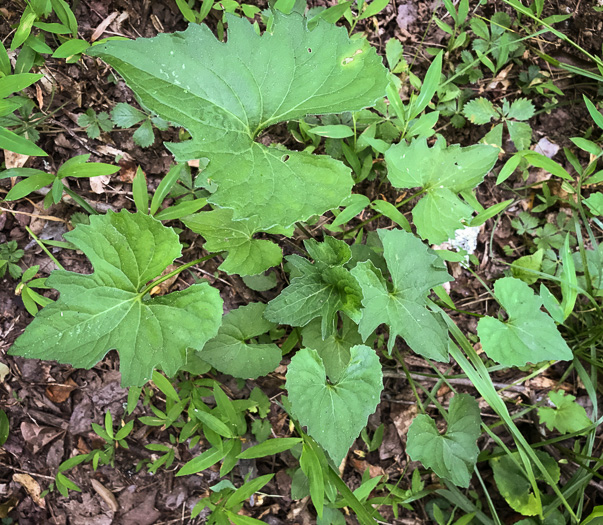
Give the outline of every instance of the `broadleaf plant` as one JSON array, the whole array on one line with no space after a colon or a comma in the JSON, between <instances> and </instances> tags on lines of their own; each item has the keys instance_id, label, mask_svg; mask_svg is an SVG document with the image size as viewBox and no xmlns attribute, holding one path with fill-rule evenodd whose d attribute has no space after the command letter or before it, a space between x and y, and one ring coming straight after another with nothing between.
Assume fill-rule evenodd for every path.
<instances>
[{"instance_id":1,"label":"broadleaf plant","mask_svg":"<svg viewBox=\"0 0 603 525\"><path fill-rule=\"evenodd\" d=\"M404 142L391 146L385 154L385 158L388 165L388 177L393 186L400 188L422 188L426 194L413 209L413 218L419 235L431 243L440 244L454 236L455 230L462 227L462 221L469 220L474 210L472 206L459 198L457 194L472 189L481 182L494 165L498 157L498 148L486 145L475 145L467 147L456 145L446 146L444 139L440 137L432 147L428 146L426 139L418 139L409 144Z\"/></svg>"},{"instance_id":2,"label":"broadleaf plant","mask_svg":"<svg viewBox=\"0 0 603 525\"><path fill-rule=\"evenodd\" d=\"M155 38L130 41L113 41L91 48L89 54L100 57L116 69L136 95L141 105L162 118L185 128L193 138L187 142L166 144L178 161L207 158L209 163L199 184L208 179L217 184L217 191L208 199L216 206L234 209L233 219L257 217L258 227L264 231L275 226L289 227L296 222L338 206L349 193L352 186L351 169L330 157L285 150L279 147L266 146L255 139L271 125L313 114L336 113L359 110L372 105L386 93L386 71L375 51L365 39L350 39L345 29L320 20L310 32L303 17L293 12L289 17L275 12L272 30L258 36L249 21L228 15L228 38L226 43L218 41L207 27L191 24L183 33L161 34Z\"/></svg>"},{"instance_id":3,"label":"broadleaf plant","mask_svg":"<svg viewBox=\"0 0 603 525\"><path fill-rule=\"evenodd\" d=\"M218 332L222 315L222 301L217 290L206 283L195 284L184 290L153 298L148 297L149 283L181 254L181 245L175 232L144 213L131 213L125 211L90 217L90 225L81 225L63 236L87 256L94 268L94 273L86 275L56 269L47 280L47 285L57 289L61 295L57 301L43 308L10 350L11 354L34 358L51 358L83 368L92 368L109 350L117 349L120 354L120 368L123 386L141 386L150 379L154 367L160 367L169 375L175 374L186 362L186 348L199 349Z\"/></svg>"}]
</instances>

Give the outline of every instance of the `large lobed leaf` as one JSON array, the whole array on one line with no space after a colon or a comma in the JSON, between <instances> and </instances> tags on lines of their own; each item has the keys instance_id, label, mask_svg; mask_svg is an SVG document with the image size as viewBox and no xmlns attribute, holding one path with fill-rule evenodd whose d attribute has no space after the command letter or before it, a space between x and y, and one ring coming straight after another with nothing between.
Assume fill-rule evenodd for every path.
<instances>
[{"instance_id":1,"label":"large lobed leaf","mask_svg":"<svg viewBox=\"0 0 603 525\"><path fill-rule=\"evenodd\" d=\"M64 237L88 257L94 268L94 273L86 275L56 269L47 280L47 284L60 292L60 299L42 309L11 349L11 353L32 358L51 359L83 368L91 368L114 348L120 352L120 368L123 386L141 386L150 378L154 367L159 366L169 375L175 374L186 362L186 348L200 349L219 329L222 313L222 301L217 290L204 283L191 286L185 290L146 300L141 293L144 286L159 275L182 251L176 232L144 213L132 214L124 210L118 213L109 212L106 216L91 216L89 225L81 225Z\"/></svg>"},{"instance_id":2,"label":"large lobed leaf","mask_svg":"<svg viewBox=\"0 0 603 525\"><path fill-rule=\"evenodd\" d=\"M327 451L335 463L339 465L360 432L367 422L368 416L375 411L383 388L381 365L375 351L364 345L358 345L350 348L350 359L338 381L332 384L328 382L323 362L316 351L312 349L302 349L293 357L288 368L286 386L294 415L302 425L307 426L308 433Z\"/></svg>"},{"instance_id":3,"label":"large lobed leaf","mask_svg":"<svg viewBox=\"0 0 603 525\"><path fill-rule=\"evenodd\" d=\"M258 215L262 230L278 225L285 227L337 206L349 194L352 184L351 172L344 164L329 157L290 151L258 143L255 139L268 126L307 115L355 111L372 105L385 94L387 79L381 60L365 39L350 39L345 29L320 20L312 31L308 30L305 19L296 13L287 16L276 12L272 31L259 36L247 20L228 15L229 32L226 44L218 41L207 27L192 24L184 32L131 41L114 41L91 48L89 53L104 59L122 75L143 105L161 117L187 129L193 138L185 143L167 145L180 162L200 157L210 159L203 175L219 186L209 201L219 206L234 209L234 220Z\"/></svg>"},{"instance_id":4,"label":"large lobed leaf","mask_svg":"<svg viewBox=\"0 0 603 525\"><path fill-rule=\"evenodd\" d=\"M434 254L429 252L427 246L413 235L402 230L377 230L383 244L385 260L392 279L393 289L389 289L388 284L379 270L369 261L358 264L352 271L352 275L356 278L362 289L362 315L359 326L359 331L365 341L376 328L383 323L387 324L390 330L388 350L391 354L397 335L402 336L408 345L416 352L426 357L440 361L448 361L448 337L446 328L427 307L427 296L431 288L453 279L446 271L442 261Z\"/></svg>"},{"instance_id":5,"label":"large lobed leaf","mask_svg":"<svg viewBox=\"0 0 603 525\"><path fill-rule=\"evenodd\" d=\"M454 236L455 230L463 226L461 221L469 219L474 210L470 205L460 199L457 194L465 190L470 190L482 182L485 176L493 167L498 157L498 149L488 145L475 145L463 148L458 145L446 146L444 138L439 138L430 149L425 139L418 139L409 144L404 142L391 146L385 154L385 158L388 165L388 177L393 186L400 188L423 188L427 193L413 209L413 218L419 234L431 243L439 244Z\"/></svg>"}]
</instances>

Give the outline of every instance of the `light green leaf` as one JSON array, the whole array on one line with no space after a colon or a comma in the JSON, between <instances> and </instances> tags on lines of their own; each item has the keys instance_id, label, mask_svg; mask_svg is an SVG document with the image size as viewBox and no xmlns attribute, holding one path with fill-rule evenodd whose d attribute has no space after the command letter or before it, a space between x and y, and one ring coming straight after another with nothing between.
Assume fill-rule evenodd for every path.
<instances>
[{"instance_id":1,"label":"light green leaf","mask_svg":"<svg viewBox=\"0 0 603 525\"><path fill-rule=\"evenodd\" d=\"M233 220L233 209L216 209L209 212L203 212L188 216L183 219L184 224L193 231L203 236L206 240L204 247L207 251L212 252L229 251L220 269L230 274L238 274L242 276L255 275L280 264L282 257L281 249L271 241L266 239L253 239L254 234L259 230L260 222L257 216L241 220Z\"/></svg>"},{"instance_id":2,"label":"light green leaf","mask_svg":"<svg viewBox=\"0 0 603 525\"><path fill-rule=\"evenodd\" d=\"M140 147L145 148L150 147L154 142L155 138L152 126L150 120L145 120L139 128L133 133L132 138L135 144L139 145Z\"/></svg>"},{"instance_id":3,"label":"light green leaf","mask_svg":"<svg viewBox=\"0 0 603 525\"><path fill-rule=\"evenodd\" d=\"M317 351L324 364L327 375L331 382L336 382L340 379L348 364L350 359L350 348L358 344L362 343L362 339L358 332L356 324L347 317L343 317L341 329L323 340L322 337L320 320L316 319L312 321L302 329L303 346Z\"/></svg>"},{"instance_id":4,"label":"light green leaf","mask_svg":"<svg viewBox=\"0 0 603 525\"><path fill-rule=\"evenodd\" d=\"M35 156L46 156L48 154L31 141L1 126L0 127L0 148L4 149L24 155Z\"/></svg>"},{"instance_id":5,"label":"light green leaf","mask_svg":"<svg viewBox=\"0 0 603 525\"><path fill-rule=\"evenodd\" d=\"M506 277L497 280L494 286L495 297L508 314L508 322L503 322L491 317L481 318L478 323L478 332L483 349L490 358L505 366L522 366L529 362L536 363L547 360L571 360L574 356L558 331L553 320L541 310L542 301L527 284L517 279Z\"/></svg>"},{"instance_id":6,"label":"light green leaf","mask_svg":"<svg viewBox=\"0 0 603 525\"><path fill-rule=\"evenodd\" d=\"M335 332L336 312L342 311L355 322L359 322L362 293L355 279L343 266L351 257L351 251L345 242L327 236L322 244L312 239L304 241L307 252L316 260L314 264L297 255L287 256L288 261L301 275L292 279L290 285L282 291L280 295L268 303L265 316L270 321L293 326L304 326L317 317L323 318L321 328L323 340Z\"/></svg>"},{"instance_id":7,"label":"light green leaf","mask_svg":"<svg viewBox=\"0 0 603 525\"><path fill-rule=\"evenodd\" d=\"M463 115L473 123L479 125L485 124L498 117L498 112L494 105L487 98L479 97L481 98L474 99L466 103L463 108Z\"/></svg>"},{"instance_id":8,"label":"light green leaf","mask_svg":"<svg viewBox=\"0 0 603 525\"><path fill-rule=\"evenodd\" d=\"M302 349L293 357L288 368L286 386L294 417L303 425L307 426L308 432L328 453L338 466L367 422L368 417L376 409L383 386L381 365L375 351L366 346L358 345L350 349L351 358L345 371L338 382L333 384L327 381L324 365L317 352L312 349Z\"/></svg>"},{"instance_id":9,"label":"light green leaf","mask_svg":"<svg viewBox=\"0 0 603 525\"><path fill-rule=\"evenodd\" d=\"M17 183L8 193L5 198L8 201L17 200L22 198L37 190L50 184L55 180L55 175L48 173L38 172Z\"/></svg>"},{"instance_id":10,"label":"light green leaf","mask_svg":"<svg viewBox=\"0 0 603 525\"><path fill-rule=\"evenodd\" d=\"M426 299L430 289L445 282L452 280L438 256L429 252L427 246L413 235L401 230L378 230L384 249L384 255L393 283L391 291L380 270L369 261L358 264L352 271L361 286L364 298L362 300L362 316L359 326L359 331L365 341L376 328L383 323L388 324L390 332L387 351L392 351L396 338L399 334L414 351L428 358L444 362L448 360L448 337L446 328L427 307Z\"/></svg>"},{"instance_id":11,"label":"light green leaf","mask_svg":"<svg viewBox=\"0 0 603 525\"><path fill-rule=\"evenodd\" d=\"M462 226L461 221L469 219L473 211L472 207L458 198L457 194L465 190L469 190L481 183L498 158L498 148L481 144L463 148L458 145L446 146L444 138L439 138L432 148L428 147L426 139L416 139L409 145L404 142L394 145L386 152L385 157L388 167L388 178L395 187L402 188L420 187L426 190L427 195L420 200L413 210L413 218L419 234L431 243L442 243L454 236L454 231Z\"/></svg>"},{"instance_id":12,"label":"light green leaf","mask_svg":"<svg viewBox=\"0 0 603 525\"><path fill-rule=\"evenodd\" d=\"M509 132L510 138L518 151L528 150L531 144L532 130L529 124L524 122L507 121L507 125Z\"/></svg>"},{"instance_id":13,"label":"light green leaf","mask_svg":"<svg viewBox=\"0 0 603 525\"><path fill-rule=\"evenodd\" d=\"M603 192L598 192L591 194L588 198L583 201L588 207L591 213L596 216L600 216L603 215Z\"/></svg>"},{"instance_id":14,"label":"light green leaf","mask_svg":"<svg viewBox=\"0 0 603 525\"><path fill-rule=\"evenodd\" d=\"M583 98L589 112L589 113L599 128L603 130L603 115L599 112L594 104L583 94Z\"/></svg>"},{"instance_id":15,"label":"light green leaf","mask_svg":"<svg viewBox=\"0 0 603 525\"><path fill-rule=\"evenodd\" d=\"M468 394L456 394L450 402L446 433L440 434L432 418L424 414L417 416L412 422L407 434L407 451L412 460L419 461L425 466L431 469L440 477L446 479L463 488L468 488L479 451L476 442L481 433L480 428L481 421L478 402Z\"/></svg>"},{"instance_id":16,"label":"light green leaf","mask_svg":"<svg viewBox=\"0 0 603 525\"><path fill-rule=\"evenodd\" d=\"M206 343L203 349L196 353L200 358L209 363L219 371L238 378L255 378L266 375L275 370L281 361L282 355L278 346L272 343L268 344L252 344L245 342L267 332L274 327L274 324L264 319L263 315L266 305L259 303L252 303L231 311L225 315L217 336Z\"/></svg>"},{"instance_id":17,"label":"light green leaf","mask_svg":"<svg viewBox=\"0 0 603 525\"><path fill-rule=\"evenodd\" d=\"M536 497L533 492L531 483L519 466L522 461L518 452L513 452L512 456L505 454L490 460L496 484L500 493L514 510L526 516L535 516L541 513L541 508ZM560 480L560 469L554 458L544 451L536 449L535 453L555 483ZM545 481L539 469L533 470L536 480Z\"/></svg>"},{"instance_id":18,"label":"light green leaf","mask_svg":"<svg viewBox=\"0 0 603 525\"><path fill-rule=\"evenodd\" d=\"M390 38L386 44L386 50L385 48L387 62L390 70L394 70L402 58L403 56L403 47L400 41L396 38Z\"/></svg>"},{"instance_id":19,"label":"light green leaf","mask_svg":"<svg viewBox=\"0 0 603 525\"><path fill-rule=\"evenodd\" d=\"M323 126L318 126L311 128L307 130L308 132L319 136L338 139L341 139L354 136L354 132L349 126L343 125L327 125Z\"/></svg>"},{"instance_id":20,"label":"light green leaf","mask_svg":"<svg viewBox=\"0 0 603 525\"><path fill-rule=\"evenodd\" d=\"M186 348L201 349L206 342L218 332L222 311L222 301L217 290L204 283L192 285L185 290L150 299L142 296L141 292L147 283L158 276L182 251L176 233L148 215L123 211L102 216L90 216L90 225L81 225L63 236L88 257L95 270L90 276L56 269L47 280L47 284L62 293L57 301L43 309L11 348L11 354L43 359L52 359L81 368L92 368L111 348L119 351L123 386L141 386L150 378L154 367L160 366L168 376L173 375L186 363Z\"/></svg>"},{"instance_id":21,"label":"light green leaf","mask_svg":"<svg viewBox=\"0 0 603 525\"><path fill-rule=\"evenodd\" d=\"M518 120L523 121L530 119L535 113L535 109L534 105L531 100L525 98L521 98L516 100L511 104L507 117Z\"/></svg>"},{"instance_id":22,"label":"light green leaf","mask_svg":"<svg viewBox=\"0 0 603 525\"><path fill-rule=\"evenodd\" d=\"M359 16L359 20L365 19L374 16L384 9L388 4L390 0L373 0L366 8L363 13Z\"/></svg>"},{"instance_id":23,"label":"light green leaf","mask_svg":"<svg viewBox=\"0 0 603 525\"><path fill-rule=\"evenodd\" d=\"M575 401L575 396L568 394L561 390L548 392L549 399L557 408L545 407L538 407L539 424L545 423L549 431L557 430L562 433L578 432L591 425L592 421L588 417L584 408Z\"/></svg>"},{"instance_id":24,"label":"light green leaf","mask_svg":"<svg viewBox=\"0 0 603 525\"><path fill-rule=\"evenodd\" d=\"M302 441L302 438L277 438L264 441L264 442L248 448L237 456L240 459L246 459L259 458L280 453L289 450Z\"/></svg>"},{"instance_id":25,"label":"light green leaf","mask_svg":"<svg viewBox=\"0 0 603 525\"><path fill-rule=\"evenodd\" d=\"M111 117L115 125L121 128L129 128L134 126L146 118L146 115L141 111L126 103L118 103L111 112Z\"/></svg>"},{"instance_id":26,"label":"light green leaf","mask_svg":"<svg viewBox=\"0 0 603 525\"><path fill-rule=\"evenodd\" d=\"M14 74L0 78L0 98L4 98L13 93L21 90L36 82L38 80L44 76L40 74L23 73L21 74Z\"/></svg>"},{"instance_id":27,"label":"light green leaf","mask_svg":"<svg viewBox=\"0 0 603 525\"><path fill-rule=\"evenodd\" d=\"M82 53L91 46L89 43L83 40L77 39L68 40L58 47L52 56L54 58L68 58L75 55Z\"/></svg>"},{"instance_id":28,"label":"light green leaf","mask_svg":"<svg viewBox=\"0 0 603 525\"><path fill-rule=\"evenodd\" d=\"M234 209L234 220L256 216L262 231L277 225L285 227L335 207L350 193L352 182L350 171L344 164L329 157L265 146L256 140L261 131L274 124L312 114L336 113L358 110L372 105L385 94L386 70L374 50L365 39L349 39L346 29L317 19L313 32L307 29L303 18L295 12L287 16L275 12L272 32L258 36L248 20L227 15L229 29L227 43L219 42L207 27L191 24L185 32L132 41L113 41L91 48L90 54L104 59L123 76L142 104L163 118L187 129L193 139L183 143L167 145L179 161L208 157L210 163L204 171L204 178L214 181L219 188L208 200L220 207Z\"/></svg>"},{"instance_id":29,"label":"light green leaf","mask_svg":"<svg viewBox=\"0 0 603 525\"><path fill-rule=\"evenodd\" d=\"M540 277L534 272L538 272L541 270L544 253L544 250L540 249L533 254L521 257L513 262L511 265L511 270L512 276L530 285L535 283Z\"/></svg>"}]
</instances>

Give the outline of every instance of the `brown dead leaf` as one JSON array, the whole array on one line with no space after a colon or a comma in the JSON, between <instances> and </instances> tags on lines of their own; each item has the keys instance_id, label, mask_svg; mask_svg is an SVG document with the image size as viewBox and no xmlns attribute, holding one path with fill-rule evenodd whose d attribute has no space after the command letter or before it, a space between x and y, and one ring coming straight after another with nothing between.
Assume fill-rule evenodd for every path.
<instances>
[{"instance_id":1,"label":"brown dead leaf","mask_svg":"<svg viewBox=\"0 0 603 525\"><path fill-rule=\"evenodd\" d=\"M351 455L351 462L353 467L358 473L362 475L368 467L371 478L379 476L386 476L385 472L381 466L375 465L370 464L367 460L360 460L355 458Z\"/></svg>"},{"instance_id":2,"label":"brown dead leaf","mask_svg":"<svg viewBox=\"0 0 603 525\"><path fill-rule=\"evenodd\" d=\"M97 194L103 194L105 191L105 186L110 182L111 178L109 175L99 175L101 176L91 177L89 180L92 191Z\"/></svg>"},{"instance_id":3,"label":"brown dead leaf","mask_svg":"<svg viewBox=\"0 0 603 525\"><path fill-rule=\"evenodd\" d=\"M17 168L23 167L29 158L29 155L24 155L7 150L3 150L4 152L4 157L5 161L6 169Z\"/></svg>"},{"instance_id":4,"label":"brown dead leaf","mask_svg":"<svg viewBox=\"0 0 603 525\"><path fill-rule=\"evenodd\" d=\"M132 161L128 161L123 158L119 161L120 168L119 175L120 181L131 184L136 174L137 169L137 165Z\"/></svg>"},{"instance_id":5,"label":"brown dead leaf","mask_svg":"<svg viewBox=\"0 0 603 525\"><path fill-rule=\"evenodd\" d=\"M46 504L44 500L41 496L41 489L39 484L33 477L28 474L20 473L15 473L13 476L13 480L23 486L36 505L42 508L46 508Z\"/></svg>"},{"instance_id":6,"label":"brown dead leaf","mask_svg":"<svg viewBox=\"0 0 603 525\"><path fill-rule=\"evenodd\" d=\"M79 386L70 378L64 384L60 384L56 383L48 385L45 392L47 397L54 403L62 403L66 401L69 397L71 392Z\"/></svg>"},{"instance_id":7,"label":"brown dead leaf","mask_svg":"<svg viewBox=\"0 0 603 525\"><path fill-rule=\"evenodd\" d=\"M175 275L153 287L150 292L151 296L159 295L163 295L168 293L173 285L176 281L180 275ZM179 265L171 264L162 272L161 276L166 275L178 268Z\"/></svg>"},{"instance_id":8,"label":"brown dead leaf","mask_svg":"<svg viewBox=\"0 0 603 525\"><path fill-rule=\"evenodd\" d=\"M112 13L101 22L97 27L93 33L90 40L92 42L96 41L104 32L107 28L115 19L119 14L117 11Z\"/></svg>"},{"instance_id":9,"label":"brown dead leaf","mask_svg":"<svg viewBox=\"0 0 603 525\"><path fill-rule=\"evenodd\" d=\"M91 479L91 484L93 488L97 493L103 500L107 505L112 512L119 512L119 505L115 497L112 492L108 489L101 483L95 479Z\"/></svg>"},{"instance_id":10,"label":"brown dead leaf","mask_svg":"<svg viewBox=\"0 0 603 525\"><path fill-rule=\"evenodd\" d=\"M26 443L33 447L33 453L36 454L49 443L65 432L63 430L46 426L41 426L31 422L23 421L20 426L20 429L22 436Z\"/></svg>"},{"instance_id":11,"label":"brown dead leaf","mask_svg":"<svg viewBox=\"0 0 603 525\"><path fill-rule=\"evenodd\" d=\"M409 428L414 418L418 414L418 409L416 404L411 404L413 405L404 406L396 413L391 413L395 428L401 441L404 442Z\"/></svg>"}]
</instances>

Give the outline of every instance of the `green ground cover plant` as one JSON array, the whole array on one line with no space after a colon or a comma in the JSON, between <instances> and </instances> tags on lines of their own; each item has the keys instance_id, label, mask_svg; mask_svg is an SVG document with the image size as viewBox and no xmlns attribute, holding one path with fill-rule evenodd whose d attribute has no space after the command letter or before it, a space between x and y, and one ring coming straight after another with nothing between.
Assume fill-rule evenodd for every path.
<instances>
[{"instance_id":1,"label":"green ground cover plant","mask_svg":"<svg viewBox=\"0 0 603 525\"><path fill-rule=\"evenodd\" d=\"M132 183L133 210L99 213L63 180L114 174L118 166L90 161L90 155L73 156L53 173L28 167L0 171L0 178L20 178L3 198L7 204L49 187L43 206L60 203L66 194L88 214L57 246L82 252L94 270L89 275L59 268L41 280L36 266L26 270L17 288L34 319L9 350L11 355L58 361L79 368L93 368L111 350L118 351L122 385L129 388L126 419L142 397L154 415L140 417L135 423L169 431L169 441L146 445L158 457L137 466L153 473L175 464L177 445L205 443L204 452L178 467L177 476L192 475L218 465L221 479L192 511L192 518L209 508L208 523L244 525L263 522L240 512L245 502L271 481L273 474L247 478L238 488L229 476L239 461L289 453L299 462L292 475L292 495L311 498L319 523L345 523L344 507L363 525L386 521L384 507L396 517L418 500L430 498L430 519L437 523L504 523L493 492L529 524L594 523L598 510L583 499L586 485L599 476L601 461L593 452L598 425L597 378L603 332L603 278L601 169L603 117L590 97L583 101L593 122L590 137L574 137L564 154L572 171L531 148L535 103L523 97L495 104L485 98L464 98L460 85L477 81L484 68L493 75L524 52L523 39L511 30L524 16L548 29L559 19L541 20L542 2L516 8L517 21L504 12L486 22L469 16L468 1L444 3L453 23L435 21L451 37L447 52L463 52L461 68L451 73L442 52L435 53L423 78L410 77L399 40L385 44L387 68L369 40L351 32L359 22L378 15L389 2L342 2L323 11L305 11L305 3L280 1L261 15L262 27L247 20L260 12L245 4L222 2L223 15L216 35L203 23L214 3L176 1L189 26L185 31L132 40L108 39L94 45L65 36L54 56L78 63L82 53L110 65L132 90L142 110L120 102L108 114L89 109L77 119L89 138L134 126L133 141L146 148L155 142L154 129L180 128L180 141L164 144L176 161L152 195L140 168ZM502 186L531 167L547 170L570 196L561 198L544 189L538 208L516 214L511 226L534 245L493 282L481 282L495 306L493 315L477 314L476 335L459 329L457 306L446 291L454 279L446 263L454 261L478 278L472 250L441 247L461 232L499 220L514 198L484 208L475 190L488 178ZM367 472L353 492L338 471L359 435L371 450L377 450L384 427L369 438L366 427L384 389L384 363L395 359L407 374L402 351L415 353L433 368L437 383L433 389L412 383L419 413L408 427L406 453L419 464L407 489ZM13 72L0 46L0 117L19 113L27 105L16 94L42 78L29 71L45 52L39 39L46 32L77 36L77 24L64 0L30 2L10 45L30 54L32 65ZM553 391L534 408L547 440L533 441L526 436L492 377L496 371L516 367L535 375L557 363L578 376L593 406L588 412L563 390ZM225 313L219 289L201 278L183 290L157 295L159 285L211 259L221 260L219 271L242 279L252 291L274 291L271 300L249 302ZM267 417L272 402L258 387L245 399L232 399L218 380L203 375L213 370L243 381L272 374L284 362L287 366L279 407L291 420L288 437L275 436ZM64 496L81 489L67 475L79 463L112 464L134 428L134 418L117 425L108 411L104 426L93 426L107 446L63 461L52 486ZM448 143L435 129L441 117L456 119L453 126L494 124L481 142L466 146ZM32 135L13 122L0 130L0 146L20 154L43 155ZM571 473L562 479L559 463L547 447L575 437ZM19 279L21 251L12 243L0 246L0 271ZM284 125L301 144L297 150L263 140L276 125ZM175 266L192 234L200 235L206 255ZM363 194L367 182L404 195L393 202ZM570 212L546 225L535 216L561 201ZM473 395L454 387L453 370L471 383ZM150 401L150 384L165 396L163 408ZM445 406L435 394L443 384L454 393ZM497 419L496 425L481 418L481 402ZM59 299L52 301L32 288L57 290ZM427 488L420 474L430 471L438 488ZM331 223L312 235L309 230L327 215ZM515 149L504 151L503 124ZM410 96L401 99L401 90L410 81L414 87ZM61 23L42 22L53 10ZM381 217L390 221L379 229L370 224ZM188 161L200 161L198 173L192 172ZM243 448L250 433L258 444ZM334 24L342 17L350 29ZM162 206L169 195L177 203Z\"/></svg>"}]
</instances>

